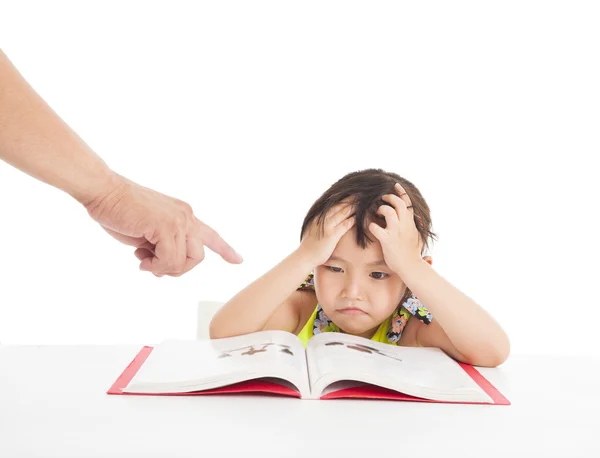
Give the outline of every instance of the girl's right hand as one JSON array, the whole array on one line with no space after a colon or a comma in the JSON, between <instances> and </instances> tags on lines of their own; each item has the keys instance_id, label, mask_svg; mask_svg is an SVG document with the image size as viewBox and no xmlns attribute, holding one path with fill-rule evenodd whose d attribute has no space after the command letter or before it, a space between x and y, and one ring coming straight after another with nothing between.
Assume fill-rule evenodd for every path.
<instances>
[{"instance_id":1,"label":"girl's right hand","mask_svg":"<svg viewBox=\"0 0 600 458\"><path fill-rule=\"evenodd\" d=\"M352 204L346 203L341 203L331 209L327 214L324 220L322 230L318 225L315 219L308 228L301 242L299 249L304 252L313 260L315 267L324 264L331 256L341 237L353 227L355 223L355 217L352 213L354 208Z\"/></svg>"}]
</instances>

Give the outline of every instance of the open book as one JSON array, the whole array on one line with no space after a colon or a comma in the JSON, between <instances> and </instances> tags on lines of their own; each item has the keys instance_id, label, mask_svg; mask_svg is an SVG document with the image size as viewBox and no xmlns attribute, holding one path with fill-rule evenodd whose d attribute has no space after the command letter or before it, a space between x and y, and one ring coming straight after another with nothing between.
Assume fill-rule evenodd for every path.
<instances>
[{"instance_id":1,"label":"open book","mask_svg":"<svg viewBox=\"0 0 600 458\"><path fill-rule=\"evenodd\" d=\"M457 362L437 348L397 347L342 333L322 333L311 338L306 348L296 335L282 331L262 331L230 338L207 340L167 340L153 347L144 347L107 392L110 394L181 395L257 392L294 396L304 399L367 398L438 402L504 404L511 403L472 366Z\"/></svg>"}]
</instances>

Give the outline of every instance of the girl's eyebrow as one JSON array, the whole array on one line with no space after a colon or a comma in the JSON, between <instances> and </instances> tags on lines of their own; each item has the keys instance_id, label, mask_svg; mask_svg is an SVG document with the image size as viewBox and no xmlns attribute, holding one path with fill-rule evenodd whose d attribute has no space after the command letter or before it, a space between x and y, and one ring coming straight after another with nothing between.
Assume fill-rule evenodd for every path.
<instances>
[{"instance_id":1,"label":"girl's eyebrow","mask_svg":"<svg viewBox=\"0 0 600 458\"><path fill-rule=\"evenodd\" d=\"M379 259L379 260L371 262L366 264L368 266L385 266L386 264L384 259ZM348 261L338 256L332 255L329 259L329 261L337 261L341 262L348 263Z\"/></svg>"}]
</instances>

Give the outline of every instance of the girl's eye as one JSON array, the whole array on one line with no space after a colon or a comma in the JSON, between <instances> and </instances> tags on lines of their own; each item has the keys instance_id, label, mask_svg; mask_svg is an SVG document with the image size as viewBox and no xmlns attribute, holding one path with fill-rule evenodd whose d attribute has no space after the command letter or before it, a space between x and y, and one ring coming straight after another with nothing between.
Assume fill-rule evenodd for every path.
<instances>
[{"instance_id":1,"label":"girl's eye","mask_svg":"<svg viewBox=\"0 0 600 458\"><path fill-rule=\"evenodd\" d=\"M331 266L326 266L327 269L333 272L339 273L343 271L342 268Z\"/></svg>"},{"instance_id":2,"label":"girl's eye","mask_svg":"<svg viewBox=\"0 0 600 458\"><path fill-rule=\"evenodd\" d=\"M389 276L389 274L382 272L372 272L371 274L372 278L377 279L383 279Z\"/></svg>"}]
</instances>

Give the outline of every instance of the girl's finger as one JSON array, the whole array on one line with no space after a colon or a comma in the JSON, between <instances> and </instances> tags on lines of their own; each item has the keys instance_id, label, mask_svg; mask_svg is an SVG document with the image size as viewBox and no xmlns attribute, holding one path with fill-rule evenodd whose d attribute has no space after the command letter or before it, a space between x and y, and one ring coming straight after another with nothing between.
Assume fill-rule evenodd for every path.
<instances>
[{"instance_id":1,"label":"girl's finger","mask_svg":"<svg viewBox=\"0 0 600 458\"><path fill-rule=\"evenodd\" d=\"M382 205L378 208L377 213L385 217L386 223L386 227L389 228L393 226L397 226L399 223L399 217L394 208L387 205Z\"/></svg>"},{"instance_id":2,"label":"girl's finger","mask_svg":"<svg viewBox=\"0 0 600 458\"><path fill-rule=\"evenodd\" d=\"M353 206L349 203L343 203L338 206L333 208L336 210L327 218L327 223L331 225L331 227L335 227L346 220L349 216L350 217L353 210Z\"/></svg>"},{"instance_id":3,"label":"girl's finger","mask_svg":"<svg viewBox=\"0 0 600 458\"><path fill-rule=\"evenodd\" d=\"M398 192L400 197L405 204L407 208L413 211L412 208L412 204L411 200L409 196L404 189L399 183L395 183L395 188Z\"/></svg>"},{"instance_id":4,"label":"girl's finger","mask_svg":"<svg viewBox=\"0 0 600 458\"><path fill-rule=\"evenodd\" d=\"M352 216L343 221L343 222L336 227L337 236L340 238L354 226L356 220L355 216Z\"/></svg>"},{"instance_id":5,"label":"girl's finger","mask_svg":"<svg viewBox=\"0 0 600 458\"><path fill-rule=\"evenodd\" d=\"M398 195L394 194L383 195L382 200L383 200L391 204L396 211L398 218L400 219L403 212L407 210L407 205Z\"/></svg>"},{"instance_id":6,"label":"girl's finger","mask_svg":"<svg viewBox=\"0 0 600 458\"><path fill-rule=\"evenodd\" d=\"M371 222L368 226L369 231L382 243L383 237L385 234L385 230L382 228L377 224L373 222Z\"/></svg>"}]
</instances>

